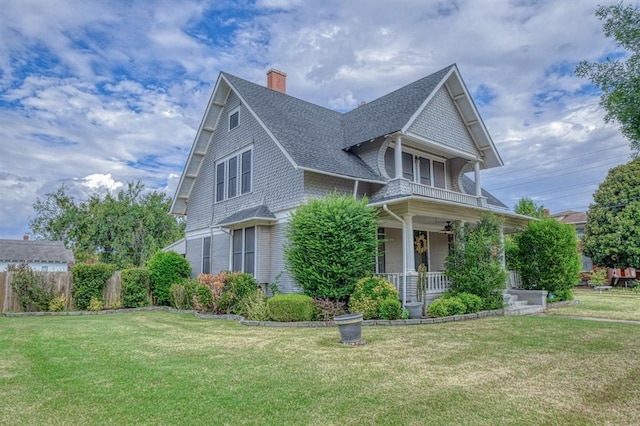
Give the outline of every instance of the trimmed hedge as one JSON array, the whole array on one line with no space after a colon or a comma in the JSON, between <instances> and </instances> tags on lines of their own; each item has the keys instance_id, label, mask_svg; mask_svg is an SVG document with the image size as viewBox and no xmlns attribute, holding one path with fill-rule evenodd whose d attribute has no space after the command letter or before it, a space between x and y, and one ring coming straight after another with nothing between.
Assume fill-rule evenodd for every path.
<instances>
[{"instance_id":1,"label":"trimmed hedge","mask_svg":"<svg viewBox=\"0 0 640 426\"><path fill-rule=\"evenodd\" d=\"M149 298L150 284L150 271L146 268L128 268L121 271L121 296L122 306L126 308L133 308L137 307L148 306L150 302Z\"/></svg>"},{"instance_id":2,"label":"trimmed hedge","mask_svg":"<svg viewBox=\"0 0 640 426\"><path fill-rule=\"evenodd\" d=\"M151 259L147 262L147 266L150 272L150 277L153 297L157 305L170 305L170 289L171 285L181 283L183 279L188 278L191 272L191 268L187 260L179 254L173 251L165 252L160 251L154 254Z\"/></svg>"},{"instance_id":3,"label":"trimmed hedge","mask_svg":"<svg viewBox=\"0 0 640 426\"><path fill-rule=\"evenodd\" d=\"M76 308L82 310L87 310L90 306L92 297L104 304L103 292L107 280L115 273L116 269L115 265L99 263L95 264L85 264L81 263L76 265L72 268L73 282L72 294L74 303ZM96 301L93 305L96 306Z\"/></svg>"},{"instance_id":4,"label":"trimmed hedge","mask_svg":"<svg viewBox=\"0 0 640 426\"><path fill-rule=\"evenodd\" d=\"M315 306L311 297L301 294L278 294L267 300L267 309L270 320L284 322L305 321L309 321L313 320L315 312Z\"/></svg>"}]
</instances>

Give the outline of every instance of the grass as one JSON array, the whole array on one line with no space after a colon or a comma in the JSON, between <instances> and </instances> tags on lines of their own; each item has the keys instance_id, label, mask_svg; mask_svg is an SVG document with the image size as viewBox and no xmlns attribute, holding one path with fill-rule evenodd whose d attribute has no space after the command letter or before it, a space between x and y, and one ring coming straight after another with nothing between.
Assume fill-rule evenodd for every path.
<instances>
[{"instance_id":1,"label":"grass","mask_svg":"<svg viewBox=\"0 0 640 426\"><path fill-rule=\"evenodd\" d=\"M579 304L556 309L549 310L548 313L553 315L572 316L580 316L609 319L628 320L640 321L640 294L634 292L630 290L618 289L600 292L589 289L574 290L574 298L579 300Z\"/></svg>"},{"instance_id":2,"label":"grass","mask_svg":"<svg viewBox=\"0 0 640 426\"><path fill-rule=\"evenodd\" d=\"M639 325L580 321L559 317L504 317L422 326L362 327L366 346L352 347L340 345L337 328L280 328L246 327L230 321L203 321L190 315L161 312L137 312L110 316L0 318L0 425L27 424L287 424L482 425L543 425L635 424L640 415L640 330Z\"/></svg>"}]
</instances>

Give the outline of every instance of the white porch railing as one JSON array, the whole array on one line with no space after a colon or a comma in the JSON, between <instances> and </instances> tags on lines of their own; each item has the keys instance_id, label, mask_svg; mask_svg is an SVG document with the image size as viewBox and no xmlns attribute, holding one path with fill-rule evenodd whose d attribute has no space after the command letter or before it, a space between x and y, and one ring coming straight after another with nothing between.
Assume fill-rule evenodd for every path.
<instances>
[{"instance_id":1,"label":"white porch railing","mask_svg":"<svg viewBox=\"0 0 640 426\"><path fill-rule=\"evenodd\" d=\"M421 275L417 274L413 274L407 277L407 293L411 295L413 291L423 296L421 301L424 301L425 296L439 295L450 290L450 281L444 272L426 272ZM374 275L384 278L394 285L394 286L402 296L402 273L382 273ZM522 289L522 284L521 277L517 271L507 271L507 288Z\"/></svg>"},{"instance_id":2,"label":"white porch railing","mask_svg":"<svg viewBox=\"0 0 640 426\"><path fill-rule=\"evenodd\" d=\"M478 197L458 192L411 182L410 185L410 189L412 194L459 203L476 206L480 206L482 202Z\"/></svg>"},{"instance_id":3,"label":"white porch railing","mask_svg":"<svg viewBox=\"0 0 640 426\"><path fill-rule=\"evenodd\" d=\"M522 281L520 276L518 272L516 271L508 271L507 284L507 289L522 289Z\"/></svg>"}]
</instances>

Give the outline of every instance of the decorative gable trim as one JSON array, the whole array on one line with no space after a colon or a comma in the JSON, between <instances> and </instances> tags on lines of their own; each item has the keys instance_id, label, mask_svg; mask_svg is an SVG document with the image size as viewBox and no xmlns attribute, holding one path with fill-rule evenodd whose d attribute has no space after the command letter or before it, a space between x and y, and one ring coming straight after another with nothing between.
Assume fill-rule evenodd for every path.
<instances>
[{"instance_id":1,"label":"decorative gable trim","mask_svg":"<svg viewBox=\"0 0 640 426\"><path fill-rule=\"evenodd\" d=\"M409 133L409 130L416 120L425 110L427 106L433 99L442 87L446 89L467 129L469 135L475 144L478 151L483 157L483 164L484 168L489 168L503 165L503 161L499 155L496 148L472 99L456 65L453 65L425 100L415 112L401 130L402 133ZM462 158L466 158L470 155L468 153Z\"/></svg>"}]
</instances>

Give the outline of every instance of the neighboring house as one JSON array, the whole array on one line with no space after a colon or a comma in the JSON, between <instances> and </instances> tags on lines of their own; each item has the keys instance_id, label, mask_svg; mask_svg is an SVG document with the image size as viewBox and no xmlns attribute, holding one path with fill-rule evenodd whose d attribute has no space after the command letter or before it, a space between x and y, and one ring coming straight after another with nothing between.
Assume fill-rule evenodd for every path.
<instances>
[{"instance_id":1,"label":"neighboring house","mask_svg":"<svg viewBox=\"0 0 640 426\"><path fill-rule=\"evenodd\" d=\"M569 210L550 215L549 216L559 222L571 225L575 228L579 244L578 251L581 256L582 262L582 272L591 272L593 268L592 261L590 257L584 255L582 251L582 238L585 232L585 228L587 221L587 214L584 212L579 212Z\"/></svg>"},{"instance_id":2,"label":"neighboring house","mask_svg":"<svg viewBox=\"0 0 640 426\"><path fill-rule=\"evenodd\" d=\"M223 72L219 76L197 133L171 207L171 214L187 216L186 237L186 256L193 269L193 275L229 270L251 272L260 283L278 282L281 291L290 292L299 289L286 272L283 252L286 225L290 212L309 199L335 191L360 198L367 195L371 205L380 209L380 231L384 238L377 262L377 273L385 274L398 285L401 275L415 281L417 266L423 262L431 273L443 276L444 260L449 250L451 224L456 221L476 222L484 212L494 212L503 219L505 233L525 226L529 218L509 212L506 206L481 188L481 170L504 165L455 64L439 71L346 113L337 112L285 94L286 74L275 70L269 71L265 87ZM414 242L427 243L427 252L417 254Z\"/></svg>"},{"instance_id":3,"label":"neighboring house","mask_svg":"<svg viewBox=\"0 0 640 426\"><path fill-rule=\"evenodd\" d=\"M162 251L165 252L172 251L176 252L184 257L186 257L186 242L185 238L183 238L163 248Z\"/></svg>"},{"instance_id":4,"label":"neighboring house","mask_svg":"<svg viewBox=\"0 0 640 426\"><path fill-rule=\"evenodd\" d=\"M41 241L39 240L31 241L26 236L24 240L16 240L0 239L0 272L6 271L11 264L15 265L28 264L32 270L42 272L66 272L75 262L75 258L71 250L65 248L63 242L59 241Z\"/></svg>"}]
</instances>

